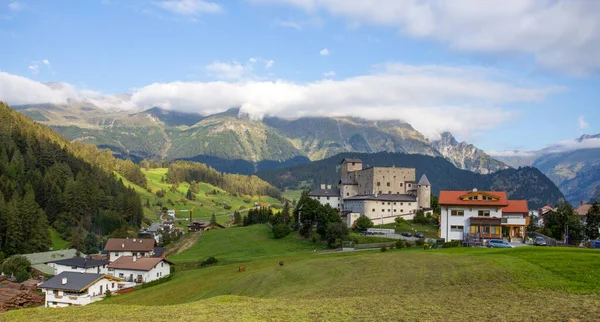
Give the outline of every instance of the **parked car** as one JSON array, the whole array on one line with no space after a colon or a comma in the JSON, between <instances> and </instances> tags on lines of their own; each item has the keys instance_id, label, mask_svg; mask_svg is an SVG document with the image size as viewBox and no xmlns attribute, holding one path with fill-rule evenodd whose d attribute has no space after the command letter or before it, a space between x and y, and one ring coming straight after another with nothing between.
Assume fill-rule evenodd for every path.
<instances>
[{"instance_id":1,"label":"parked car","mask_svg":"<svg viewBox=\"0 0 600 322\"><path fill-rule=\"evenodd\" d=\"M412 235L412 233L410 232L404 232L400 235L407 237L411 237Z\"/></svg>"},{"instance_id":2,"label":"parked car","mask_svg":"<svg viewBox=\"0 0 600 322\"><path fill-rule=\"evenodd\" d=\"M424 238L424 234L421 232L416 232L415 235L416 238Z\"/></svg>"},{"instance_id":3,"label":"parked car","mask_svg":"<svg viewBox=\"0 0 600 322\"><path fill-rule=\"evenodd\" d=\"M546 240L542 237L536 237L533 244L536 246L547 246Z\"/></svg>"},{"instance_id":4,"label":"parked car","mask_svg":"<svg viewBox=\"0 0 600 322\"><path fill-rule=\"evenodd\" d=\"M488 247L491 248L514 248L515 246L511 244L506 241L498 239L490 239L488 242Z\"/></svg>"}]
</instances>

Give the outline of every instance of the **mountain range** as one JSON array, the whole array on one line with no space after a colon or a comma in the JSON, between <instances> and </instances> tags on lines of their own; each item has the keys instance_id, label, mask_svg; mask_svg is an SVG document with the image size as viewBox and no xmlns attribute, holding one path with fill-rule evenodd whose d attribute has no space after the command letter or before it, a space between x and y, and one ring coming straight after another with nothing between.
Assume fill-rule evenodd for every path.
<instances>
[{"instance_id":1,"label":"mountain range","mask_svg":"<svg viewBox=\"0 0 600 322\"><path fill-rule=\"evenodd\" d=\"M261 120L254 120L240 113L239 109L233 108L219 114L205 115L167 110L156 107L135 113L99 108L87 102L71 101L64 105L43 104L14 106L17 110L35 120L50 127L74 141L80 141L111 149L115 155L137 161L144 159L166 160L186 159L205 162L221 171L249 174L264 170L322 159L344 152L368 153L389 152L425 155L444 158L459 168L483 174L509 168L506 164L494 159L481 150L465 142L460 143L449 133L443 133L439 140L429 140L409 124L400 120L375 121L352 117L304 117L293 119L266 117Z\"/></svg>"},{"instance_id":2,"label":"mountain range","mask_svg":"<svg viewBox=\"0 0 600 322\"><path fill-rule=\"evenodd\" d=\"M581 201L585 202L593 198L594 194L600 187L600 134L594 135L583 135L575 140L562 142L537 151L521 152L519 156L504 157L500 156L494 157L512 166L532 166L537 168L550 178L559 188L565 196L566 200L573 204L577 204Z\"/></svg>"}]
</instances>

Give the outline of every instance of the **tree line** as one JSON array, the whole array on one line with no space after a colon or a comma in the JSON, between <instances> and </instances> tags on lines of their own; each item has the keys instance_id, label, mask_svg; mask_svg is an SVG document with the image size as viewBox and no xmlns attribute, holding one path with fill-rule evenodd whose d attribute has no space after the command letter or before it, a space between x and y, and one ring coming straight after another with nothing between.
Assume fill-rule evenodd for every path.
<instances>
[{"instance_id":1,"label":"tree line","mask_svg":"<svg viewBox=\"0 0 600 322\"><path fill-rule=\"evenodd\" d=\"M258 177L234 174L221 173L210 167L204 164L187 161L175 161L170 164L166 176L167 183L177 184L183 182L205 182L213 185L234 194L241 194L254 196L259 195L267 195L281 200L281 192L276 188Z\"/></svg>"},{"instance_id":2,"label":"tree line","mask_svg":"<svg viewBox=\"0 0 600 322\"><path fill-rule=\"evenodd\" d=\"M578 244L583 241L588 240L594 240L600 237L600 203L594 203L587 213L584 219L579 215L567 201L562 200L557 205L554 211L550 211L543 216L543 227L537 231L560 241L567 235L571 244Z\"/></svg>"},{"instance_id":3,"label":"tree line","mask_svg":"<svg viewBox=\"0 0 600 322\"><path fill-rule=\"evenodd\" d=\"M143 218L143 213L140 198L134 190L126 187L113 173L119 163L111 155L110 151L100 151L94 146L81 143L71 143L65 138L46 127L36 123L0 102L0 252L5 255L46 251L52 246L49 227L54 227L64 239L71 240L78 229L103 235L128 227L139 227Z\"/></svg>"}]
</instances>

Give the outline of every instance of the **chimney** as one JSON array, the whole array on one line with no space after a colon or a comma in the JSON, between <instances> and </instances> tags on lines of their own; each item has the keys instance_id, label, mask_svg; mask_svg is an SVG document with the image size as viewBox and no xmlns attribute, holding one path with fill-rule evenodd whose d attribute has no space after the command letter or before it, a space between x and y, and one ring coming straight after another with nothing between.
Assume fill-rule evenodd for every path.
<instances>
[{"instance_id":1,"label":"chimney","mask_svg":"<svg viewBox=\"0 0 600 322\"><path fill-rule=\"evenodd\" d=\"M320 187L321 189L325 189L326 187L326 185L325 184L321 184Z\"/></svg>"},{"instance_id":2,"label":"chimney","mask_svg":"<svg viewBox=\"0 0 600 322\"><path fill-rule=\"evenodd\" d=\"M580 200L580 207L583 206L584 203L583 200Z\"/></svg>"},{"instance_id":3,"label":"chimney","mask_svg":"<svg viewBox=\"0 0 600 322\"><path fill-rule=\"evenodd\" d=\"M134 263L135 261L136 263L137 258L138 257L134 255L132 258Z\"/></svg>"},{"instance_id":4,"label":"chimney","mask_svg":"<svg viewBox=\"0 0 600 322\"><path fill-rule=\"evenodd\" d=\"M67 279L68 278L64 277L62 279L62 285L66 285L67 283Z\"/></svg>"},{"instance_id":5,"label":"chimney","mask_svg":"<svg viewBox=\"0 0 600 322\"><path fill-rule=\"evenodd\" d=\"M136 239L134 237L133 240L134 244L136 241Z\"/></svg>"},{"instance_id":6,"label":"chimney","mask_svg":"<svg viewBox=\"0 0 600 322\"><path fill-rule=\"evenodd\" d=\"M331 185L327 185L327 189L331 189Z\"/></svg>"},{"instance_id":7,"label":"chimney","mask_svg":"<svg viewBox=\"0 0 600 322\"><path fill-rule=\"evenodd\" d=\"M122 248L124 248L125 244L124 246L124 242L122 245Z\"/></svg>"},{"instance_id":8,"label":"chimney","mask_svg":"<svg viewBox=\"0 0 600 322\"><path fill-rule=\"evenodd\" d=\"M139 242L142 243L143 241L143 239L139 239Z\"/></svg>"}]
</instances>

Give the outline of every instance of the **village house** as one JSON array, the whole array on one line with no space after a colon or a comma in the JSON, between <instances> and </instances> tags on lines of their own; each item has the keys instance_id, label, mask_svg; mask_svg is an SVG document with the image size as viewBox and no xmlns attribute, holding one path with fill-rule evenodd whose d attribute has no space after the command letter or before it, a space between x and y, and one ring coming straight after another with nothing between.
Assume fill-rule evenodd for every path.
<instances>
[{"instance_id":1,"label":"village house","mask_svg":"<svg viewBox=\"0 0 600 322\"><path fill-rule=\"evenodd\" d=\"M74 258L78 256L85 256L84 254L80 254L76 249L63 249L65 250L60 250L44 252L25 254L21 255L28 259L31 264L31 268L36 272L41 275L55 275L55 269L49 263L57 260Z\"/></svg>"},{"instance_id":2,"label":"village house","mask_svg":"<svg viewBox=\"0 0 600 322\"><path fill-rule=\"evenodd\" d=\"M109 273L114 276L123 279L127 282L146 283L168 276L170 273L171 262L163 258L155 257L120 256L117 260L109 264Z\"/></svg>"},{"instance_id":3,"label":"village house","mask_svg":"<svg viewBox=\"0 0 600 322\"><path fill-rule=\"evenodd\" d=\"M347 159L341 161L341 178L338 182L339 186L334 188L330 186L312 191L309 195L323 204L329 204L333 207L340 209L340 213L350 228L360 216L366 216L377 224L393 223L396 218L412 219L418 210L431 211L431 185L426 175L422 175L417 183L416 178L416 169L412 168L382 167L369 167L363 168L363 162L359 159ZM338 195L340 197L339 204L337 199ZM334 193L339 193L335 197ZM338 203L338 207L333 206Z\"/></svg>"},{"instance_id":4,"label":"village house","mask_svg":"<svg viewBox=\"0 0 600 322\"><path fill-rule=\"evenodd\" d=\"M49 266L54 268L54 276L64 272L94 273L97 274L108 274L108 264L111 263L107 260L103 260L91 259L83 257L76 257L74 258L66 259L55 261L48 263Z\"/></svg>"},{"instance_id":5,"label":"village house","mask_svg":"<svg viewBox=\"0 0 600 322\"><path fill-rule=\"evenodd\" d=\"M129 256L146 257L150 257L154 256L154 250L156 243L155 239L131 238L110 238L105 245L104 250L109 253L109 260L112 262L116 261L119 257L124 256Z\"/></svg>"},{"instance_id":6,"label":"village house","mask_svg":"<svg viewBox=\"0 0 600 322\"><path fill-rule=\"evenodd\" d=\"M587 204L582 201L581 200L577 209L575 209L575 210L578 216L580 216L581 220L584 221L586 220L587 214L592 207L594 205L590 204Z\"/></svg>"},{"instance_id":7,"label":"village house","mask_svg":"<svg viewBox=\"0 0 600 322\"><path fill-rule=\"evenodd\" d=\"M321 184L320 189L312 190L308 195L309 197L318 201L324 205L329 205L335 209L341 209L342 203L340 191L338 187L333 187L327 184Z\"/></svg>"},{"instance_id":8,"label":"village house","mask_svg":"<svg viewBox=\"0 0 600 322\"><path fill-rule=\"evenodd\" d=\"M447 241L454 240L460 240L475 244L483 243L489 239L509 238L514 241L522 240L525 236L529 219L528 215L529 211L526 200L508 200L506 192L494 191L480 191L474 189L470 191L440 191L439 204L441 208L439 237Z\"/></svg>"},{"instance_id":9,"label":"village house","mask_svg":"<svg viewBox=\"0 0 600 322\"><path fill-rule=\"evenodd\" d=\"M39 285L39 287L45 295L45 307L52 307L83 306L103 299L106 295L107 290L112 293L118 291L118 284L121 280L112 276L104 274L78 273L76 272L62 272L45 282Z\"/></svg>"}]
</instances>

